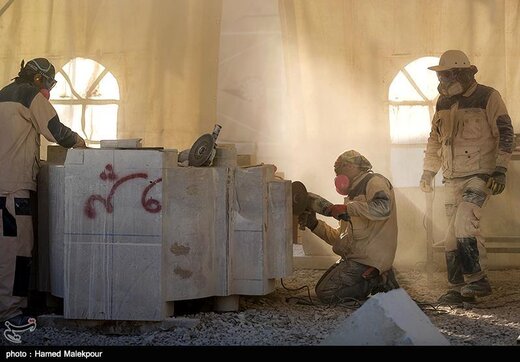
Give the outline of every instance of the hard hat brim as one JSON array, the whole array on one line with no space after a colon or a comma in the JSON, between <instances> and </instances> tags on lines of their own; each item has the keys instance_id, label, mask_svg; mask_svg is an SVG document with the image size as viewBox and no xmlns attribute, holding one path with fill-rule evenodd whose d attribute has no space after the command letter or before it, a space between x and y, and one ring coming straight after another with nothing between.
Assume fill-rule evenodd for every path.
<instances>
[{"instance_id":1,"label":"hard hat brim","mask_svg":"<svg viewBox=\"0 0 520 362\"><path fill-rule=\"evenodd\" d=\"M434 66L428 67L429 70L438 71L444 71L452 69L465 68L470 68L471 66L472 65L456 67L443 65L436 65L438 66Z\"/></svg>"}]
</instances>

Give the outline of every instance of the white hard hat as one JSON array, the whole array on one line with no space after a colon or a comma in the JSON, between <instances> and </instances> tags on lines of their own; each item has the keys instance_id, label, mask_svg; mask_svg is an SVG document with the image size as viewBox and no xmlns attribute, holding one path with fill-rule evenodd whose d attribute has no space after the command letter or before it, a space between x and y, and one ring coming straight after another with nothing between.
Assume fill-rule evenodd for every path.
<instances>
[{"instance_id":1,"label":"white hard hat","mask_svg":"<svg viewBox=\"0 0 520 362\"><path fill-rule=\"evenodd\" d=\"M439 65L435 66L428 67L428 69L435 71L443 71L455 68L470 68L471 64L468 58L465 53L459 50L449 50L444 52L440 58Z\"/></svg>"}]
</instances>

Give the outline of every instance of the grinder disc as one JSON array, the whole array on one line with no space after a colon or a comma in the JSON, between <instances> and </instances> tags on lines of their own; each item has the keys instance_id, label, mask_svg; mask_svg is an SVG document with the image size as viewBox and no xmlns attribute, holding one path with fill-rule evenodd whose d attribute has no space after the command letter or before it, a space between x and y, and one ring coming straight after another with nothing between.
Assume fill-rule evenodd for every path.
<instances>
[{"instance_id":1,"label":"grinder disc","mask_svg":"<svg viewBox=\"0 0 520 362\"><path fill-rule=\"evenodd\" d=\"M307 192L306 188L302 182L298 181L294 181L292 184L292 197L293 215L299 215L304 212L307 207L308 192Z\"/></svg>"},{"instance_id":2,"label":"grinder disc","mask_svg":"<svg viewBox=\"0 0 520 362\"><path fill-rule=\"evenodd\" d=\"M210 134L204 134L198 138L192 146L190 150L188 158L188 162L189 166L194 166L198 167L203 166L209 166L213 160L215 153L215 142L213 136Z\"/></svg>"}]
</instances>

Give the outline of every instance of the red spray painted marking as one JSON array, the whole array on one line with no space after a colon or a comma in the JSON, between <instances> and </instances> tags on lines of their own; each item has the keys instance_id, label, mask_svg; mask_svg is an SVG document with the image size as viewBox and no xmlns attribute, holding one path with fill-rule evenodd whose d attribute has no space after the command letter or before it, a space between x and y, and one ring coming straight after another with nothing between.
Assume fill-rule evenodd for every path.
<instances>
[{"instance_id":1,"label":"red spray painted marking","mask_svg":"<svg viewBox=\"0 0 520 362\"><path fill-rule=\"evenodd\" d=\"M142 194L141 201L143 208L147 211L152 213L156 213L160 212L162 207L159 201L152 198L147 199L146 201L146 196L149 190L155 186L158 183L162 182L162 178L158 178L158 179L150 183L144 190Z\"/></svg>"},{"instance_id":2,"label":"red spray painted marking","mask_svg":"<svg viewBox=\"0 0 520 362\"><path fill-rule=\"evenodd\" d=\"M137 178L141 178L148 179L148 173L135 173L123 177L115 182L107 197L105 198L98 194L91 195L87 200L85 204L84 211L87 217L92 219L96 217L96 211L93 203L96 201L102 202L108 214L113 212L112 199L118 187L125 182ZM158 178L150 183L144 190L141 196L141 203L143 207L147 212L154 213L160 212L162 207L159 201L152 198L146 199L148 192L158 183L162 182L162 178ZM117 177L111 164L107 164L104 171L100 175L100 179L104 181L109 180L116 180Z\"/></svg>"}]
</instances>

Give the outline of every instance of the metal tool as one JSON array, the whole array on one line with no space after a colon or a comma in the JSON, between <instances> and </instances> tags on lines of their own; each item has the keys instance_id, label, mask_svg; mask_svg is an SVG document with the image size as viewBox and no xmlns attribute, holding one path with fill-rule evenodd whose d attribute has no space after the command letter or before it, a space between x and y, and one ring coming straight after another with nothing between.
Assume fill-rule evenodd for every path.
<instances>
[{"instance_id":1,"label":"metal tool","mask_svg":"<svg viewBox=\"0 0 520 362\"><path fill-rule=\"evenodd\" d=\"M220 125L216 124L212 133L213 134L205 134L199 137L192 146L190 150L188 158L188 162L189 166L201 167L206 166L211 166L216 153L216 141L222 127Z\"/></svg>"},{"instance_id":2,"label":"metal tool","mask_svg":"<svg viewBox=\"0 0 520 362\"><path fill-rule=\"evenodd\" d=\"M305 185L299 181L294 181L292 184L292 197L293 215L299 216L306 211L312 211L325 216L332 216L331 209L333 205L332 203L319 195L307 191ZM344 214L339 216L342 220L348 221L348 215ZM300 225L300 229L304 231L305 226Z\"/></svg>"},{"instance_id":3,"label":"metal tool","mask_svg":"<svg viewBox=\"0 0 520 362\"><path fill-rule=\"evenodd\" d=\"M294 181L292 184L292 195L293 215L297 216L301 214L305 211L307 207L307 203L308 193L306 188L302 182L298 181Z\"/></svg>"}]
</instances>

